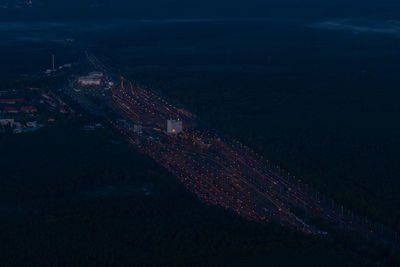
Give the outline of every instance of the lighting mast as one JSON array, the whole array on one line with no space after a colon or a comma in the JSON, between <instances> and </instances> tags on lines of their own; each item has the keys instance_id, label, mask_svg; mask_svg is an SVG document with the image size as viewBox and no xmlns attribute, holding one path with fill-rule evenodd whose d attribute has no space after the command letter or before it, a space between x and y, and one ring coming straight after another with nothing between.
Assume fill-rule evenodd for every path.
<instances>
[{"instance_id":1,"label":"lighting mast","mask_svg":"<svg viewBox=\"0 0 400 267\"><path fill-rule=\"evenodd\" d=\"M124 79L121 75L120 80L121 78L121 87L124 91Z\"/></svg>"}]
</instances>

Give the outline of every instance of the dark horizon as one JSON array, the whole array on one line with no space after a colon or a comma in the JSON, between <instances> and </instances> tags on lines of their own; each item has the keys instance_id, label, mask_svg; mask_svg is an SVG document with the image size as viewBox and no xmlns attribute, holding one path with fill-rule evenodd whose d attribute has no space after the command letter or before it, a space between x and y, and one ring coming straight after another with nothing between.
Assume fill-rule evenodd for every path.
<instances>
[{"instance_id":1,"label":"dark horizon","mask_svg":"<svg viewBox=\"0 0 400 267\"><path fill-rule=\"evenodd\" d=\"M235 17L259 18L272 17L292 17L306 19L333 17L360 17L397 19L400 9L400 2L391 0L377 1L373 0L365 1L358 0L346 1L320 1L312 0L304 1L296 0L274 1L266 1L256 0L248 1L244 4L239 1L201 1L164 1L160 0L140 1L127 1L123 0L111 1L67 1L63 3L52 1L34 1L32 7L12 8L12 7L21 1L16 0L13 6L13 1L3 1L11 3L7 9L0 9L0 20L50 20L81 19L88 20L92 19L117 18L200 18Z\"/></svg>"}]
</instances>

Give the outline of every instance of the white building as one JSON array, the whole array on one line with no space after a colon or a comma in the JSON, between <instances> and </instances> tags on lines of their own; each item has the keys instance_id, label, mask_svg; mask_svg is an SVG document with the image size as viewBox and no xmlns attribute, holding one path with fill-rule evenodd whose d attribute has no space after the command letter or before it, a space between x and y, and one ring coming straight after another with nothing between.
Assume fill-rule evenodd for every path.
<instances>
[{"instance_id":1,"label":"white building","mask_svg":"<svg viewBox=\"0 0 400 267\"><path fill-rule=\"evenodd\" d=\"M82 76L84 77L79 77L78 82L81 86L100 86L102 81L101 78L86 76Z\"/></svg>"},{"instance_id":2,"label":"white building","mask_svg":"<svg viewBox=\"0 0 400 267\"><path fill-rule=\"evenodd\" d=\"M182 132L182 121L174 120L167 120L167 133L170 134L177 134L181 132Z\"/></svg>"},{"instance_id":3,"label":"white building","mask_svg":"<svg viewBox=\"0 0 400 267\"><path fill-rule=\"evenodd\" d=\"M102 72L91 72L86 76L82 76L78 78L78 83L82 86L99 86L101 85L103 81L104 75Z\"/></svg>"},{"instance_id":4,"label":"white building","mask_svg":"<svg viewBox=\"0 0 400 267\"><path fill-rule=\"evenodd\" d=\"M37 127L37 121L29 121L31 122L26 122L26 126L30 128Z\"/></svg>"},{"instance_id":5,"label":"white building","mask_svg":"<svg viewBox=\"0 0 400 267\"><path fill-rule=\"evenodd\" d=\"M0 125L2 126L11 125L11 127L14 123L14 119L0 119Z\"/></svg>"}]
</instances>

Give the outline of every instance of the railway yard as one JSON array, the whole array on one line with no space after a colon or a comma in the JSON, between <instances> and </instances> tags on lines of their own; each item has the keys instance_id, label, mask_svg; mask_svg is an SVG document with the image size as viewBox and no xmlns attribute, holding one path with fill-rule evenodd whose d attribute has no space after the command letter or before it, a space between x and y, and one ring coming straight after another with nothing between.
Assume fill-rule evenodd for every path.
<instances>
[{"instance_id":1,"label":"railway yard","mask_svg":"<svg viewBox=\"0 0 400 267\"><path fill-rule=\"evenodd\" d=\"M204 127L197 127L196 117L186 115L155 94L130 84L128 88L117 86L112 91L112 106L126 121L143 125L143 133L135 133L127 123L113 123L128 139L131 144L176 175L181 182L193 193L206 203L222 206L235 212L248 219L264 221L272 221L281 225L309 234L326 235L327 233L307 223L307 218L313 218L318 217L341 228L363 234L368 238L381 240L386 243L397 243L397 234L393 233L393 239L389 240L383 237L384 233L383 226L370 222L365 218L358 217L343 207L335 204L333 200L326 198L286 171L271 163L243 144ZM171 119L182 120L184 127L184 132L177 134L166 134L165 129L166 120ZM301 211L302 216L296 215L296 211Z\"/></svg>"},{"instance_id":2,"label":"railway yard","mask_svg":"<svg viewBox=\"0 0 400 267\"><path fill-rule=\"evenodd\" d=\"M120 77L120 81L111 88L104 88L105 94L96 94L103 106L97 110L109 109L114 115L110 116L103 112L97 113L102 116L138 150L148 156L175 175L189 190L205 203L220 206L232 211L249 220L272 222L308 234L323 236L329 235L329 231L312 222L317 218L321 219L327 224L348 231L357 233L368 239L392 246L398 247L398 234L383 225L372 222L367 218L356 215L331 199L326 197L300 179L267 160L247 146L208 127L189 111L175 107L166 100L153 92ZM86 54L89 60L96 70L104 72L111 79L118 80L94 55ZM84 93L74 91L69 87L69 94L73 94L73 99L82 99ZM179 123L180 129L169 132L168 126L170 122ZM88 110L97 109L92 106Z\"/></svg>"}]
</instances>

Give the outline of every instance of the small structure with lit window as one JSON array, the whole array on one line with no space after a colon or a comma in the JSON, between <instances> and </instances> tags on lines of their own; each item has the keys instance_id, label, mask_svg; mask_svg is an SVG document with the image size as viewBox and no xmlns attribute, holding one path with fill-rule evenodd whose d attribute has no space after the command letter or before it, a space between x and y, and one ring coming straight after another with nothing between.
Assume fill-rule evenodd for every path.
<instances>
[{"instance_id":1,"label":"small structure with lit window","mask_svg":"<svg viewBox=\"0 0 400 267\"><path fill-rule=\"evenodd\" d=\"M134 124L133 128L133 132L140 135L142 134L142 125Z\"/></svg>"},{"instance_id":2,"label":"small structure with lit window","mask_svg":"<svg viewBox=\"0 0 400 267\"><path fill-rule=\"evenodd\" d=\"M167 133L170 134L177 134L181 132L182 132L182 121L176 120L167 120Z\"/></svg>"}]
</instances>

